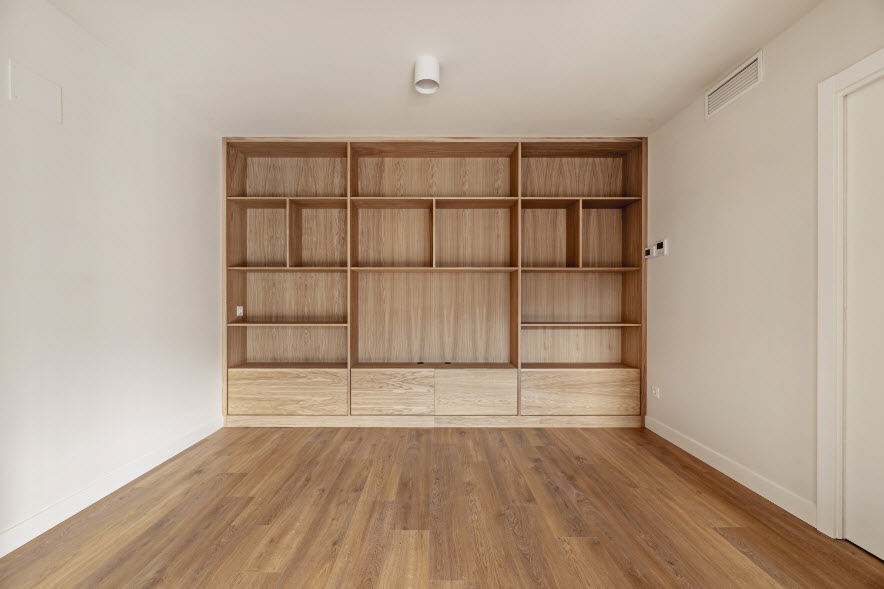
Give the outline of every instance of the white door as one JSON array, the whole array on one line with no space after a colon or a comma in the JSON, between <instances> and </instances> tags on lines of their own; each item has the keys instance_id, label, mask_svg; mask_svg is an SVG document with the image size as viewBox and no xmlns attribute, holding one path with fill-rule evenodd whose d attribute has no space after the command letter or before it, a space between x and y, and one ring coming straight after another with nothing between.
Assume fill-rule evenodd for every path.
<instances>
[{"instance_id":1,"label":"white door","mask_svg":"<svg viewBox=\"0 0 884 589\"><path fill-rule=\"evenodd\" d=\"M844 166L846 216L845 285L846 316L845 329L845 444L844 467L844 537L878 557L884 559L884 77L847 95L845 99L845 155Z\"/></svg>"}]
</instances>

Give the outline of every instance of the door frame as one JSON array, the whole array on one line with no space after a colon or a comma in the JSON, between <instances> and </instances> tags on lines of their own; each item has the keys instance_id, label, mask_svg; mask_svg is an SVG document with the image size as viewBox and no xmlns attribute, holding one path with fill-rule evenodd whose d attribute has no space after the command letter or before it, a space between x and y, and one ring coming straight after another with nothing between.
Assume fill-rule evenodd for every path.
<instances>
[{"instance_id":1,"label":"door frame","mask_svg":"<svg viewBox=\"0 0 884 589\"><path fill-rule=\"evenodd\" d=\"M818 85L818 276L817 335L817 514L816 525L820 531L834 538L843 538L844 499L845 383L845 238L845 116L844 103L848 95L884 77L884 48Z\"/></svg>"}]
</instances>

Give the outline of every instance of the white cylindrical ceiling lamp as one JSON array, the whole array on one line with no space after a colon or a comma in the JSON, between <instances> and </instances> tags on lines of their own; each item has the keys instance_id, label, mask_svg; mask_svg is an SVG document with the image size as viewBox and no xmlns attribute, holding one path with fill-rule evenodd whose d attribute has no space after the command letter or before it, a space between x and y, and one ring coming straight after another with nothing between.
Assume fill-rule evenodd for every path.
<instances>
[{"instance_id":1,"label":"white cylindrical ceiling lamp","mask_svg":"<svg viewBox=\"0 0 884 589\"><path fill-rule=\"evenodd\" d=\"M433 94L439 89L440 83L440 66L438 60L434 57L425 55L417 58L414 68L414 86L417 91L422 94Z\"/></svg>"}]
</instances>

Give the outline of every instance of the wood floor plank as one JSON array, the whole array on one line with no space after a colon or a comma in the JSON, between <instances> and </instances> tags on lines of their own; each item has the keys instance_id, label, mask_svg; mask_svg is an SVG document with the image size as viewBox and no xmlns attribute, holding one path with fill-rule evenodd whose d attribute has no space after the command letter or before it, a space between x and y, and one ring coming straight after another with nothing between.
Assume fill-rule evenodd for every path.
<instances>
[{"instance_id":1,"label":"wood floor plank","mask_svg":"<svg viewBox=\"0 0 884 589\"><path fill-rule=\"evenodd\" d=\"M184 587L191 588L256 587L474 589L484 588L681 587L884 587L884 563L848 543L833 540L647 430L414 428L227 428L206 439L0 560L0 588Z\"/></svg>"}]
</instances>

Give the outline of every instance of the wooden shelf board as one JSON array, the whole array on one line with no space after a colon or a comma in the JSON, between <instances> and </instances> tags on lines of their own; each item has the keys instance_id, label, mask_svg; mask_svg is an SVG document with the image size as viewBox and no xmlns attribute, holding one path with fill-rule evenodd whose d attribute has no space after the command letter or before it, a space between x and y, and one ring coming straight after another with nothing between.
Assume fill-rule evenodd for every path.
<instances>
[{"instance_id":1,"label":"wooden shelf board","mask_svg":"<svg viewBox=\"0 0 884 589\"><path fill-rule=\"evenodd\" d=\"M595 267L589 268L567 267L522 267L522 273L544 273L567 272L579 272L618 273L640 271L640 267Z\"/></svg>"},{"instance_id":2,"label":"wooden shelf board","mask_svg":"<svg viewBox=\"0 0 884 589\"><path fill-rule=\"evenodd\" d=\"M423 363L411 362L384 362L380 363L372 362L358 362L352 365L352 369L515 369L516 365L509 363L469 363L459 362L448 364L441 362L427 362Z\"/></svg>"},{"instance_id":3,"label":"wooden shelf board","mask_svg":"<svg viewBox=\"0 0 884 589\"><path fill-rule=\"evenodd\" d=\"M282 266L260 267L235 266L233 267L228 267L228 270L236 271L257 272L343 272L347 272L348 268L344 266L338 267L286 267Z\"/></svg>"},{"instance_id":4,"label":"wooden shelf board","mask_svg":"<svg viewBox=\"0 0 884 589\"><path fill-rule=\"evenodd\" d=\"M623 363L527 363L523 362L521 365L521 370L593 370L616 369L638 369Z\"/></svg>"},{"instance_id":5,"label":"wooden shelf board","mask_svg":"<svg viewBox=\"0 0 884 589\"><path fill-rule=\"evenodd\" d=\"M232 322L227 324L230 327L347 327L348 323L346 322Z\"/></svg>"},{"instance_id":6,"label":"wooden shelf board","mask_svg":"<svg viewBox=\"0 0 884 589\"><path fill-rule=\"evenodd\" d=\"M639 197L590 197L588 198L582 198L582 208L587 209L591 209L595 208L599 209L616 208L623 208L636 203L640 203L642 199Z\"/></svg>"},{"instance_id":7,"label":"wooden shelf board","mask_svg":"<svg viewBox=\"0 0 884 589\"><path fill-rule=\"evenodd\" d=\"M454 272L470 272L505 273L517 272L518 267L460 267L452 266L450 267L352 267L351 270L359 272Z\"/></svg>"},{"instance_id":8,"label":"wooden shelf board","mask_svg":"<svg viewBox=\"0 0 884 589\"><path fill-rule=\"evenodd\" d=\"M277 369L347 369L347 362L341 362L323 363L319 362L249 362L229 367L228 370L245 370L266 369L270 370Z\"/></svg>"},{"instance_id":9,"label":"wooden shelf board","mask_svg":"<svg viewBox=\"0 0 884 589\"><path fill-rule=\"evenodd\" d=\"M247 196L228 196L226 200L236 202L252 202L256 203L261 201L276 202L284 202L288 200L307 201L332 201L344 203L348 200L346 196L258 196L249 197Z\"/></svg>"},{"instance_id":10,"label":"wooden shelf board","mask_svg":"<svg viewBox=\"0 0 884 589\"><path fill-rule=\"evenodd\" d=\"M522 322L522 328L529 328L560 327L601 328L637 327L641 327L641 323L609 322Z\"/></svg>"}]
</instances>

